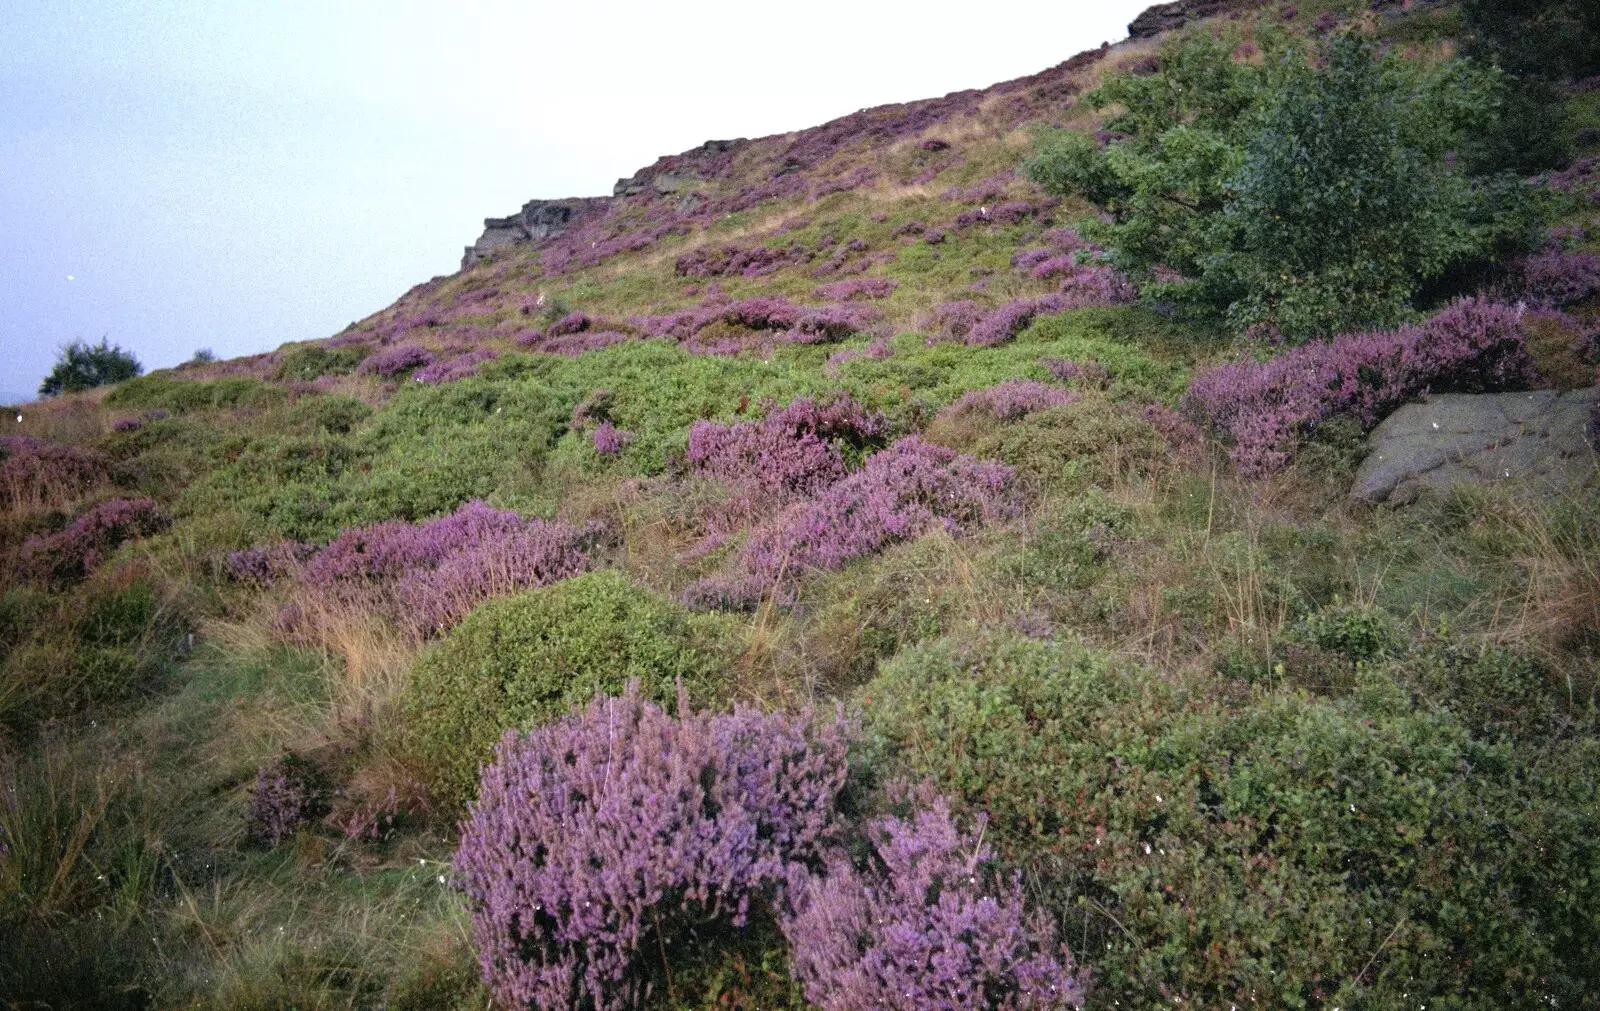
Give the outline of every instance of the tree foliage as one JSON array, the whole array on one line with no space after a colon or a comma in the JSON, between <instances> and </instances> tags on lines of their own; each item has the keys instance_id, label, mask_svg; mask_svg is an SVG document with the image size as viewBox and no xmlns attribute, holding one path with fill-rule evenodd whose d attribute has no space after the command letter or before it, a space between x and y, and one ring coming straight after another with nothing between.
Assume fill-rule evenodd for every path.
<instances>
[{"instance_id":1,"label":"tree foliage","mask_svg":"<svg viewBox=\"0 0 1600 1011\"><path fill-rule=\"evenodd\" d=\"M140 375L144 369L132 354L102 338L98 345L91 345L81 340L74 341L63 347L53 368L39 388L40 395L52 396L120 382Z\"/></svg>"},{"instance_id":2,"label":"tree foliage","mask_svg":"<svg viewBox=\"0 0 1600 1011\"><path fill-rule=\"evenodd\" d=\"M1540 216L1530 187L1482 158L1460 155L1503 112L1505 91L1500 73L1460 59L1426 66L1384 53L1353 32L1315 48L1286 36L1262 36L1263 60L1240 59L1233 39L1196 35L1168 45L1152 74L1114 76L1085 98L1093 106L1113 110L1102 135L1046 131L1027 169L1034 180L1057 193L1081 195L1107 212L1112 220L1088 227L1088 235L1108 246L1114 263L1143 280L1146 296L1224 315L1240 331L1261 324L1295 340L1404 321L1424 288L1525 247Z\"/></svg>"}]
</instances>

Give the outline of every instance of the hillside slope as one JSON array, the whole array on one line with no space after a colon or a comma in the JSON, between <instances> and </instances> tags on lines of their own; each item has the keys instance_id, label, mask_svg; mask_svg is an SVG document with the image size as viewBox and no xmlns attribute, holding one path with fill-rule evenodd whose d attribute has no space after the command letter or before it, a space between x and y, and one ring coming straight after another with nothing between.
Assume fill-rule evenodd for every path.
<instances>
[{"instance_id":1,"label":"hillside slope","mask_svg":"<svg viewBox=\"0 0 1600 1011\"><path fill-rule=\"evenodd\" d=\"M1350 497L1374 428L1407 401L1588 390L1600 360L1600 87L1569 75L1528 83L1560 98L1570 155L1539 174L1458 170L1494 147L1472 132L1498 77L1472 62L1471 4L1182 1L1141 14L1129 39L993 88L863 111L792 135L706 142L618 181L611 196L538 200L487 223L455 274L429 280L339 334L228 362L200 362L26 407L0 457L0 1007L550 1008L1593 1007L1600 988L1599 473L1580 438L1562 437L1563 486L1491 478L1381 507ZM1185 248L1193 272L1223 263L1249 230L1196 225L1215 177L1220 221L1261 155L1294 87L1339 71L1341 58L1445 125L1446 152L1383 120L1398 167L1493 206L1409 232L1488 253L1420 271L1388 324L1308 340L1198 302L1211 288L1138 250ZM1375 196L1356 186L1324 236Z\"/></svg>"}]
</instances>

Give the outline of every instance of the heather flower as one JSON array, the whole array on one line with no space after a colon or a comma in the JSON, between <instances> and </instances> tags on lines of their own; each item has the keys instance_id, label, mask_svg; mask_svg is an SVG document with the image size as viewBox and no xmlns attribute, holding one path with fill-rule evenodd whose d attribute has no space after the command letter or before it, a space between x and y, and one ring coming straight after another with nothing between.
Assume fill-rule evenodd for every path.
<instances>
[{"instance_id":1,"label":"heather flower","mask_svg":"<svg viewBox=\"0 0 1600 1011\"><path fill-rule=\"evenodd\" d=\"M871 307L843 304L826 306L807 310L799 316L792 339L797 343L823 343L843 340L861 331L881 317L881 313Z\"/></svg>"},{"instance_id":2,"label":"heather flower","mask_svg":"<svg viewBox=\"0 0 1600 1011\"><path fill-rule=\"evenodd\" d=\"M846 301L854 299L880 299L888 297L899 287L899 281L887 278L858 278L818 286L813 292L817 297L833 301Z\"/></svg>"},{"instance_id":3,"label":"heather flower","mask_svg":"<svg viewBox=\"0 0 1600 1011\"><path fill-rule=\"evenodd\" d=\"M597 453L607 456L613 456L618 454L635 439L632 433L615 427L610 421L603 421L592 431L592 442Z\"/></svg>"},{"instance_id":4,"label":"heather flower","mask_svg":"<svg viewBox=\"0 0 1600 1011\"><path fill-rule=\"evenodd\" d=\"M964 339L982 317L982 311L975 301L968 300L959 300L940 304L934 309L925 323L934 330L934 335L928 343L933 343L935 339Z\"/></svg>"},{"instance_id":5,"label":"heather flower","mask_svg":"<svg viewBox=\"0 0 1600 1011\"><path fill-rule=\"evenodd\" d=\"M296 567L297 578L306 589L334 600L359 600L389 611L394 620L422 631L445 629L455 623L481 601L543 585L577 574L588 567L587 546L596 531L518 515L472 500L446 516L416 524L391 520L343 532Z\"/></svg>"},{"instance_id":6,"label":"heather flower","mask_svg":"<svg viewBox=\"0 0 1600 1011\"><path fill-rule=\"evenodd\" d=\"M844 477L845 463L839 444L860 447L882 436L888 425L882 413L869 413L847 397L823 404L802 396L760 420L727 425L700 420L690 428L686 460L698 473L751 487L782 503L808 495Z\"/></svg>"},{"instance_id":7,"label":"heather flower","mask_svg":"<svg viewBox=\"0 0 1600 1011\"><path fill-rule=\"evenodd\" d=\"M274 849L300 829L308 825L327 811L326 790L321 777L309 763L294 756L287 756L260 766L251 791L251 800L247 815L247 829L250 836Z\"/></svg>"},{"instance_id":8,"label":"heather flower","mask_svg":"<svg viewBox=\"0 0 1600 1011\"><path fill-rule=\"evenodd\" d=\"M1030 379L1014 378L989 387L969 391L940 413L954 415L981 411L991 415L998 421L1013 421L1035 412L1072 403L1075 398L1071 392L1060 387Z\"/></svg>"},{"instance_id":9,"label":"heather flower","mask_svg":"<svg viewBox=\"0 0 1600 1011\"><path fill-rule=\"evenodd\" d=\"M605 1011L637 1006L649 991L656 955L676 933L714 920L742 927L752 914L799 887L835 831L837 798L845 780L846 747L856 731L842 716L830 722L743 707L718 716L694 712L681 694L677 719L642 698L637 680L618 698L597 696L585 711L521 734L508 732L483 776L453 863L467 899L483 977L496 1000L504 1006Z\"/></svg>"},{"instance_id":10,"label":"heather flower","mask_svg":"<svg viewBox=\"0 0 1600 1011\"><path fill-rule=\"evenodd\" d=\"M699 278L739 275L751 279L772 273L788 265L798 265L809 261L814 255L801 246L793 243L785 247L775 248L761 246L750 248L731 245L718 248L702 247L678 257L675 263L675 271L679 276Z\"/></svg>"},{"instance_id":11,"label":"heather flower","mask_svg":"<svg viewBox=\"0 0 1600 1011\"><path fill-rule=\"evenodd\" d=\"M748 586L755 580L784 597L791 583L813 569L835 569L850 561L940 526L952 533L963 533L986 521L1015 515L1018 507L1011 467L977 460L911 436L867 457L862 469L834 483L810 500L799 502L751 532L736 563L735 579ZM703 592L692 588L684 601L694 602Z\"/></svg>"},{"instance_id":12,"label":"heather flower","mask_svg":"<svg viewBox=\"0 0 1600 1011\"><path fill-rule=\"evenodd\" d=\"M357 369L360 374L392 378L402 372L431 364L434 360L434 354L415 344L405 344L386 348L364 359Z\"/></svg>"},{"instance_id":13,"label":"heather flower","mask_svg":"<svg viewBox=\"0 0 1600 1011\"><path fill-rule=\"evenodd\" d=\"M152 534L166 527L171 520L155 502L147 498L131 499L117 498L98 503L77 518L64 529L55 533L35 535L25 540L20 549L20 562L24 571L44 581L60 583L74 581L87 575L124 542Z\"/></svg>"},{"instance_id":14,"label":"heather flower","mask_svg":"<svg viewBox=\"0 0 1600 1011\"><path fill-rule=\"evenodd\" d=\"M575 311L570 313L548 326L548 337L558 337L580 333L588 329L592 321L587 315L581 312Z\"/></svg>"},{"instance_id":15,"label":"heather flower","mask_svg":"<svg viewBox=\"0 0 1600 1011\"><path fill-rule=\"evenodd\" d=\"M1080 381L1087 385L1102 385L1111 379L1109 371L1092 358L1082 362L1060 359L1041 359L1040 363L1056 378L1064 382Z\"/></svg>"},{"instance_id":16,"label":"heather flower","mask_svg":"<svg viewBox=\"0 0 1600 1011\"><path fill-rule=\"evenodd\" d=\"M782 924L793 949L793 972L809 1001L826 1011L857 1011L868 1008L916 1009L939 1008L954 1011L1037 1011L1082 1007L1088 980L1088 971L1079 972L1066 945L1058 941L1049 915L1025 912L1020 875L1005 883L990 870L991 850L982 843L982 817L975 833L957 829L945 799L938 798L908 821L889 816L873 822L866 833L874 857L859 870L842 852L830 856L825 877L811 878L795 903L800 911Z\"/></svg>"},{"instance_id":17,"label":"heather flower","mask_svg":"<svg viewBox=\"0 0 1600 1011\"><path fill-rule=\"evenodd\" d=\"M1037 298L1025 298L1015 300L989 312L970 326L962 339L970 346L991 347L1005 343L1029 326L1038 315L1060 311L1073 306L1068 299L1059 295L1050 295Z\"/></svg>"},{"instance_id":18,"label":"heather flower","mask_svg":"<svg viewBox=\"0 0 1600 1011\"><path fill-rule=\"evenodd\" d=\"M0 493L4 494L6 508L12 511L69 502L83 495L105 475L110 465L110 461L97 452L25 436L0 436Z\"/></svg>"},{"instance_id":19,"label":"heather flower","mask_svg":"<svg viewBox=\"0 0 1600 1011\"><path fill-rule=\"evenodd\" d=\"M481 365L496 358L497 352L487 349L479 349L419 368L412 376L413 381L434 385L457 380L476 375Z\"/></svg>"},{"instance_id":20,"label":"heather flower","mask_svg":"<svg viewBox=\"0 0 1600 1011\"><path fill-rule=\"evenodd\" d=\"M547 353L574 356L606 347L629 340L630 335L615 331L604 331L588 330L576 333L548 336L536 345L536 350Z\"/></svg>"},{"instance_id":21,"label":"heather flower","mask_svg":"<svg viewBox=\"0 0 1600 1011\"><path fill-rule=\"evenodd\" d=\"M1184 400L1185 408L1233 441L1230 455L1241 473L1254 476L1274 471L1285 464L1296 441L1335 414L1348 413L1370 426L1399 405L1430 390L1508 388L1526 383L1536 372L1524 346L1521 309L1465 298L1420 325L1392 331L1341 335L1329 342L1301 346L1267 361L1224 365L1196 375Z\"/></svg>"},{"instance_id":22,"label":"heather flower","mask_svg":"<svg viewBox=\"0 0 1600 1011\"><path fill-rule=\"evenodd\" d=\"M923 235L924 241L929 244L941 244L945 239L945 233L942 229L936 228L928 228Z\"/></svg>"},{"instance_id":23,"label":"heather flower","mask_svg":"<svg viewBox=\"0 0 1600 1011\"><path fill-rule=\"evenodd\" d=\"M1535 308L1558 309L1586 299L1600 290L1600 258L1593 253L1571 252L1556 248L1520 258L1512 263L1505 277L1493 293L1505 301L1520 300Z\"/></svg>"}]
</instances>

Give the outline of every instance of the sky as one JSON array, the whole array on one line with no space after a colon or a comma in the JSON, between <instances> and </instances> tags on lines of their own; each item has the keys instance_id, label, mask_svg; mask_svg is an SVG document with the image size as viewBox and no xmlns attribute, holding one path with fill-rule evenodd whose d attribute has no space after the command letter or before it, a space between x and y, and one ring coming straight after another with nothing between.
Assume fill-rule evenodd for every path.
<instances>
[{"instance_id":1,"label":"sky","mask_svg":"<svg viewBox=\"0 0 1600 1011\"><path fill-rule=\"evenodd\" d=\"M930 97L1034 73L1104 41L1117 41L1148 0L993 2L978 7L864 0L815 0L802 6L740 2L320 2L0 0L0 318L0 403L34 391L65 342L105 338L133 352L148 369L178 364L202 347L228 358L329 335L383 307L416 283L454 271L485 217L511 214L529 199L609 194L615 179L712 138L755 137L805 128L865 107Z\"/></svg>"}]
</instances>

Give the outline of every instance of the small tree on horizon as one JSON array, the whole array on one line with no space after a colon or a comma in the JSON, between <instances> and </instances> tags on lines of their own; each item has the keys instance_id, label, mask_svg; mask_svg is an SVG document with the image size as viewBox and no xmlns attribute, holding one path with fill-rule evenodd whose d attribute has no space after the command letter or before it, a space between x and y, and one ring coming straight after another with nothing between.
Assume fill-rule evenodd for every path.
<instances>
[{"instance_id":1,"label":"small tree on horizon","mask_svg":"<svg viewBox=\"0 0 1600 1011\"><path fill-rule=\"evenodd\" d=\"M77 339L62 347L54 366L39 388L40 396L53 396L120 382L140 375L144 369L131 353L116 345L111 345L104 336L96 346Z\"/></svg>"}]
</instances>

